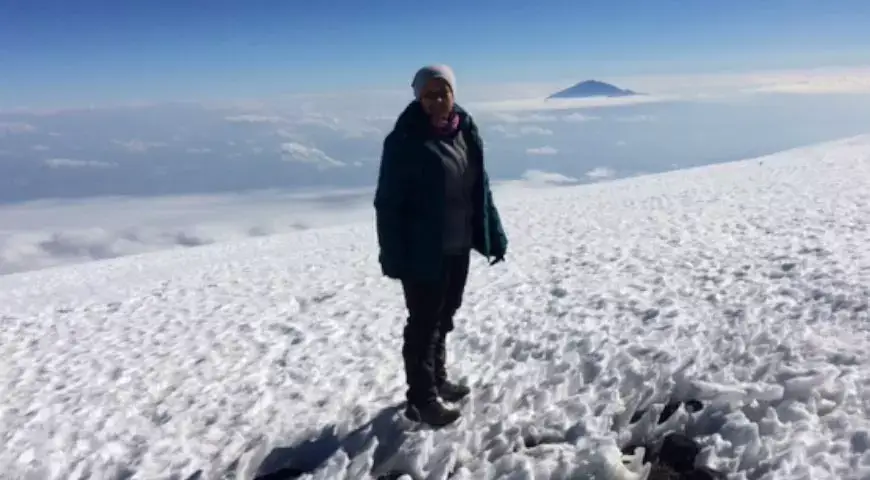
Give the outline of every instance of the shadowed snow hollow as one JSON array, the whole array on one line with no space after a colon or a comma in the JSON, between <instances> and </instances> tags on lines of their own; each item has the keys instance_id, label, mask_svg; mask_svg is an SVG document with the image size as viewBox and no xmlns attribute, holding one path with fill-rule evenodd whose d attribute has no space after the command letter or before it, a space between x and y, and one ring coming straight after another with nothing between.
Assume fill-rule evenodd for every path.
<instances>
[{"instance_id":1,"label":"shadowed snow hollow","mask_svg":"<svg viewBox=\"0 0 870 480\"><path fill-rule=\"evenodd\" d=\"M637 478L620 465L619 447L675 429L697 435L704 447L701 463L756 479L850 479L870 476L870 359L868 353L870 281L869 224L870 135L754 160L600 184L526 193L524 198L499 198L511 243L507 263L491 268L475 260L466 300L449 344L452 374L474 386L461 425L440 431L403 431L397 418L404 388L400 350L403 307L398 285L380 276L373 227L368 224L318 229L284 235L0 277L0 435L2 472L15 478L186 478L200 470L200 478L250 478L271 466L314 472L309 478L363 478L392 472L418 479L561 478ZM637 408L659 409L671 397L704 401L700 412L678 411L662 426L649 421L627 424Z\"/></svg>"}]
</instances>

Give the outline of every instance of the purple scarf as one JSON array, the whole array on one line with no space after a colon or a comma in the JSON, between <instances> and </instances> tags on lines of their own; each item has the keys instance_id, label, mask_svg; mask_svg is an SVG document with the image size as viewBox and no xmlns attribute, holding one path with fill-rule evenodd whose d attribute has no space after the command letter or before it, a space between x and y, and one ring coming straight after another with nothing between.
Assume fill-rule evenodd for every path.
<instances>
[{"instance_id":1,"label":"purple scarf","mask_svg":"<svg viewBox=\"0 0 870 480\"><path fill-rule=\"evenodd\" d=\"M441 136L449 136L455 134L459 127L459 117L455 111L450 113L447 119L438 125L434 125L432 126L434 134Z\"/></svg>"}]
</instances>

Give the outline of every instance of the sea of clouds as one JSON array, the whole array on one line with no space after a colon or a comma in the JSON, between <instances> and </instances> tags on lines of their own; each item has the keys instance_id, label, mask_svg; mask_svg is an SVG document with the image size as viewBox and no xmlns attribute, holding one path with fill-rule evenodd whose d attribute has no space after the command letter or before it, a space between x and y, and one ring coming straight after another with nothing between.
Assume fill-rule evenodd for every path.
<instances>
[{"instance_id":1,"label":"sea of clouds","mask_svg":"<svg viewBox=\"0 0 870 480\"><path fill-rule=\"evenodd\" d=\"M180 248L346 222L372 220L371 202L383 138L410 97L410 91L371 91L201 103L140 104L46 110L23 109L0 112L0 274L128 255L168 248ZM519 188L536 188L599 181L741 159L870 131L870 69L854 68L716 75L627 77L600 79L647 95L615 99L545 100L546 96L577 81L459 87L457 100L473 114L484 136L489 171L502 197Z\"/></svg>"}]
</instances>

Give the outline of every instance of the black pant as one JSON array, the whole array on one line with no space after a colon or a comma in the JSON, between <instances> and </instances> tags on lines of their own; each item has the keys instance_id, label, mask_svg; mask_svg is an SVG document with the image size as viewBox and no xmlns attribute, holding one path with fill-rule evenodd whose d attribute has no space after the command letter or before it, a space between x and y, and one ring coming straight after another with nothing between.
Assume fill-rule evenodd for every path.
<instances>
[{"instance_id":1,"label":"black pant","mask_svg":"<svg viewBox=\"0 0 870 480\"><path fill-rule=\"evenodd\" d=\"M436 282L424 282L402 281L408 316L404 332L403 354L405 365L406 380L408 385L407 396L408 402L413 405L422 405L437 398L437 389L446 379L446 335L454 328L453 317L461 305L469 269L469 253L443 256L441 278Z\"/></svg>"}]
</instances>

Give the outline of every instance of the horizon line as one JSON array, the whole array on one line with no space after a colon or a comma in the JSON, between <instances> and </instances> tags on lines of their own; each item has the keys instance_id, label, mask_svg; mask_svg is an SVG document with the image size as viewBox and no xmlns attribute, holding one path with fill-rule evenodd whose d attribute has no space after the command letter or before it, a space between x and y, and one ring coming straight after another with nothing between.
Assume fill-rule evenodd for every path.
<instances>
[{"instance_id":1,"label":"horizon line","mask_svg":"<svg viewBox=\"0 0 870 480\"><path fill-rule=\"evenodd\" d=\"M636 91L638 87L627 85L621 82L642 81L663 81L681 79L731 79L754 76L765 77L769 81L775 80L768 76L785 75L802 75L811 77L815 75L857 73L866 75L870 86L870 63L859 65L830 65L802 68L756 69L739 70L735 69L723 69L718 71L658 73L640 73L625 75L591 75L579 80L558 79L534 81L508 82L473 82L461 88L473 91L477 88L484 92L494 87L540 87L565 88L584 82L594 80L612 84L620 88ZM255 104L271 100L302 98L307 99L336 98L348 95L349 90L308 91L307 90L282 93L265 97L243 96L231 96L220 98L147 100L141 99L134 99L119 101L80 103L51 107L13 106L0 106L0 115L51 115L95 110L148 108L171 105L193 105L219 109L226 108L237 108L245 104ZM386 87L374 88L364 88L354 94L407 96L412 98L410 83L407 89ZM525 100L544 99L546 96L521 96L502 100ZM645 91L646 95L655 95L663 92ZM473 99L466 99L461 103L480 102Z\"/></svg>"}]
</instances>

